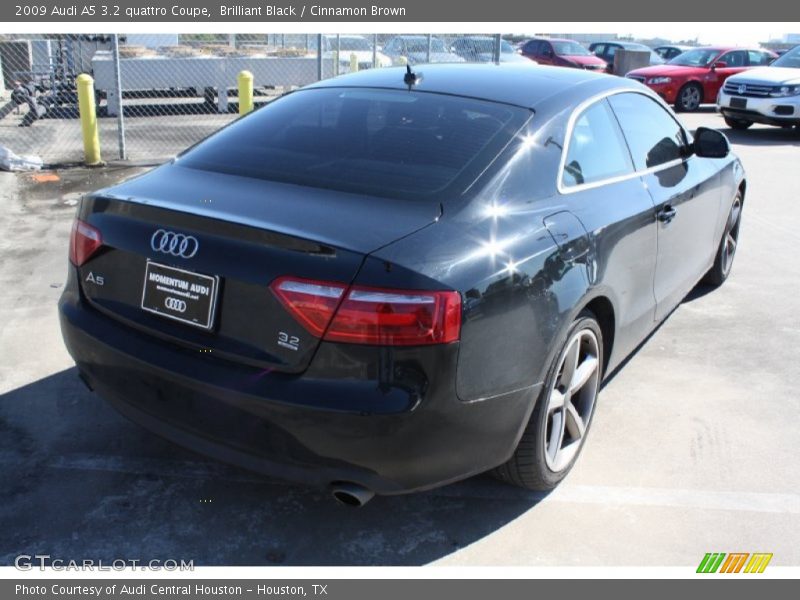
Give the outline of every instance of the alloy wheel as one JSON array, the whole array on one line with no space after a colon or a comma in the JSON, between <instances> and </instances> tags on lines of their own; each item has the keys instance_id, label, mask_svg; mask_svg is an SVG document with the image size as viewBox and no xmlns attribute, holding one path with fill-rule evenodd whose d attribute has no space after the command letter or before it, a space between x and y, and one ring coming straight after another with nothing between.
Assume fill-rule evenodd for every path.
<instances>
[{"instance_id":1,"label":"alloy wheel","mask_svg":"<svg viewBox=\"0 0 800 600\"><path fill-rule=\"evenodd\" d=\"M693 85L689 85L682 90L680 100L681 108L686 111L694 111L699 107L701 99L701 93L698 87Z\"/></svg>"},{"instance_id":2,"label":"alloy wheel","mask_svg":"<svg viewBox=\"0 0 800 600\"><path fill-rule=\"evenodd\" d=\"M727 276L730 272L738 243L739 224L741 213L741 201L738 196L734 201L727 221L722 244L722 248L721 265L723 274Z\"/></svg>"},{"instance_id":3,"label":"alloy wheel","mask_svg":"<svg viewBox=\"0 0 800 600\"><path fill-rule=\"evenodd\" d=\"M583 443L593 411L600 380L600 364L598 338L591 329L582 329L572 335L562 355L554 381L549 391L547 402L546 431L543 437L545 461L552 472L559 472L568 468Z\"/></svg>"}]
</instances>

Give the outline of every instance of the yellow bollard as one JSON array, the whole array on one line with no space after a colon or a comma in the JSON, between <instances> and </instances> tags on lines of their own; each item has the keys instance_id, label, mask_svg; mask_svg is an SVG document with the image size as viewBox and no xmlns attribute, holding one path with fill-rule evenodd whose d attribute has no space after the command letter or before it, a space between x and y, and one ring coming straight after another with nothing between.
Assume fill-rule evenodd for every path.
<instances>
[{"instance_id":1,"label":"yellow bollard","mask_svg":"<svg viewBox=\"0 0 800 600\"><path fill-rule=\"evenodd\" d=\"M96 166L102 164L96 110L93 78L87 74L81 74L76 79L82 132L86 166Z\"/></svg>"},{"instance_id":2,"label":"yellow bollard","mask_svg":"<svg viewBox=\"0 0 800 600\"><path fill-rule=\"evenodd\" d=\"M358 59L357 55L355 53L351 53L350 58L350 71L351 73L356 72L359 70Z\"/></svg>"},{"instance_id":3,"label":"yellow bollard","mask_svg":"<svg viewBox=\"0 0 800 600\"><path fill-rule=\"evenodd\" d=\"M238 74L239 113L241 116L252 111L254 106L253 104L254 76L250 71L244 70Z\"/></svg>"}]
</instances>

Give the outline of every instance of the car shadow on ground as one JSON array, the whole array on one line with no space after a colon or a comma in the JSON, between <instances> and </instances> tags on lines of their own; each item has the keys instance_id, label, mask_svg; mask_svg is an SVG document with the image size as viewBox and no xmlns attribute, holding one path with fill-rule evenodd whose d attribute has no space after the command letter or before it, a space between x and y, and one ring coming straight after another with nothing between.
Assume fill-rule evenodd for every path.
<instances>
[{"instance_id":1,"label":"car shadow on ground","mask_svg":"<svg viewBox=\"0 0 800 600\"><path fill-rule=\"evenodd\" d=\"M46 554L63 559L191 560L199 565L420 565L442 558L500 529L537 505L547 494L519 490L484 475L425 493L394 497L377 497L360 510L338 505L326 491L290 485L209 460L174 445L127 421L80 383L74 367L0 395L0 461L4 483L0 488L0 564L11 565L18 554Z\"/></svg>"},{"instance_id":2,"label":"car shadow on ground","mask_svg":"<svg viewBox=\"0 0 800 600\"><path fill-rule=\"evenodd\" d=\"M624 370L625 366L635 358L641 349L645 347L661 328L670 318L675 311L679 309L681 305L690 303L707 295L719 289L718 287L701 282L697 284L669 314L654 327L652 331L635 347L633 351L620 362L613 370L606 373L601 384L601 390L607 386L615 378L617 374Z\"/></svg>"},{"instance_id":3,"label":"car shadow on ground","mask_svg":"<svg viewBox=\"0 0 800 600\"><path fill-rule=\"evenodd\" d=\"M800 146L800 128L796 127L792 129L777 127L753 127L746 130L736 130L729 128L722 128L720 129L729 139L732 144L737 145L762 146L784 146L789 145Z\"/></svg>"}]
</instances>

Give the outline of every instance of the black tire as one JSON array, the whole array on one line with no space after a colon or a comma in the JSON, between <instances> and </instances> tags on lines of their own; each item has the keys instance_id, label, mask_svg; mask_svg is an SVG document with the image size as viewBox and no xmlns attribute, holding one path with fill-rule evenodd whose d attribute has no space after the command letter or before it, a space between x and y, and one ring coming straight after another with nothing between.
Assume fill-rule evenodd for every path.
<instances>
[{"instance_id":1,"label":"black tire","mask_svg":"<svg viewBox=\"0 0 800 600\"><path fill-rule=\"evenodd\" d=\"M573 323L552 363L549 367L542 391L537 399L535 407L514 453L509 460L492 471L492 475L504 482L527 489L544 491L553 489L568 474L581 452L590 427L596 404L596 399L602 378L604 361L602 331L593 313L584 310ZM556 471L549 466L545 448L548 431L549 417L548 410L550 394L560 375L560 368L570 341L587 329L595 336L597 344L597 370L596 383L592 382L594 395L580 443L575 453L565 466Z\"/></svg>"},{"instance_id":2,"label":"black tire","mask_svg":"<svg viewBox=\"0 0 800 600\"><path fill-rule=\"evenodd\" d=\"M741 192L738 192L733 200L713 265L703 278L703 283L716 287L721 286L730 275L738 241L739 230L741 221L742 203ZM731 239L734 244L731 249Z\"/></svg>"},{"instance_id":3,"label":"black tire","mask_svg":"<svg viewBox=\"0 0 800 600\"><path fill-rule=\"evenodd\" d=\"M675 110L682 112L695 112L699 107L703 100L703 93L702 88L697 82L691 82L684 85L679 91L676 97L675 106Z\"/></svg>"},{"instance_id":4,"label":"black tire","mask_svg":"<svg viewBox=\"0 0 800 600\"><path fill-rule=\"evenodd\" d=\"M753 125L753 121L736 119L728 117L724 117L725 122L731 129L738 130L745 130L749 128Z\"/></svg>"}]
</instances>

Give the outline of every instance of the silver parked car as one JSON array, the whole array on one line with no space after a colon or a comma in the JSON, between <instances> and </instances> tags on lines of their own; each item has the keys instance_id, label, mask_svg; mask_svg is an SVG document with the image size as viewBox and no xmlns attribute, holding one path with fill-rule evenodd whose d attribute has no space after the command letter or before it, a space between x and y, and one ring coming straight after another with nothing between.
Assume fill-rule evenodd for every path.
<instances>
[{"instance_id":1,"label":"silver parked car","mask_svg":"<svg viewBox=\"0 0 800 600\"><path fill-rule=\"evenodd\" d=\"M716 106L728 125L734 129L747 129L754 123L759 123L784 127L800 127L800 45L795 47L777 59L769 66L751 69L728 78L719 93Z\"/></svg>"},{"instance_id":2,"label":"silver parked car","mask_svg":"<svg viewBox=\"0 0 800 600\"><path fill-rule=\"evenodd\" d=\"M429 48L429 38L425 35L400 35L392 38L383 46L382 51L396 63L403 56L410 65L425 63L457 63L466 62L463 58L447 49L444 43L440 38L434 37L430 38L430 52Z\"/></svg>"},{"instance_id":3,"label":"silver parked car","mask_svg":"<svg viewBox=\"0 0 800 600\"><path fill-rule=\"evenodd\" d=\"M489 36L466 36L455 39L450 50L469 62L494 62L495 50L496 39ZM537 62L522 56L521 53L505 40L501 40L500 45L499 62L503 63L510 62L516 62L533 65Z\"/></svg>"}]
</instances>

